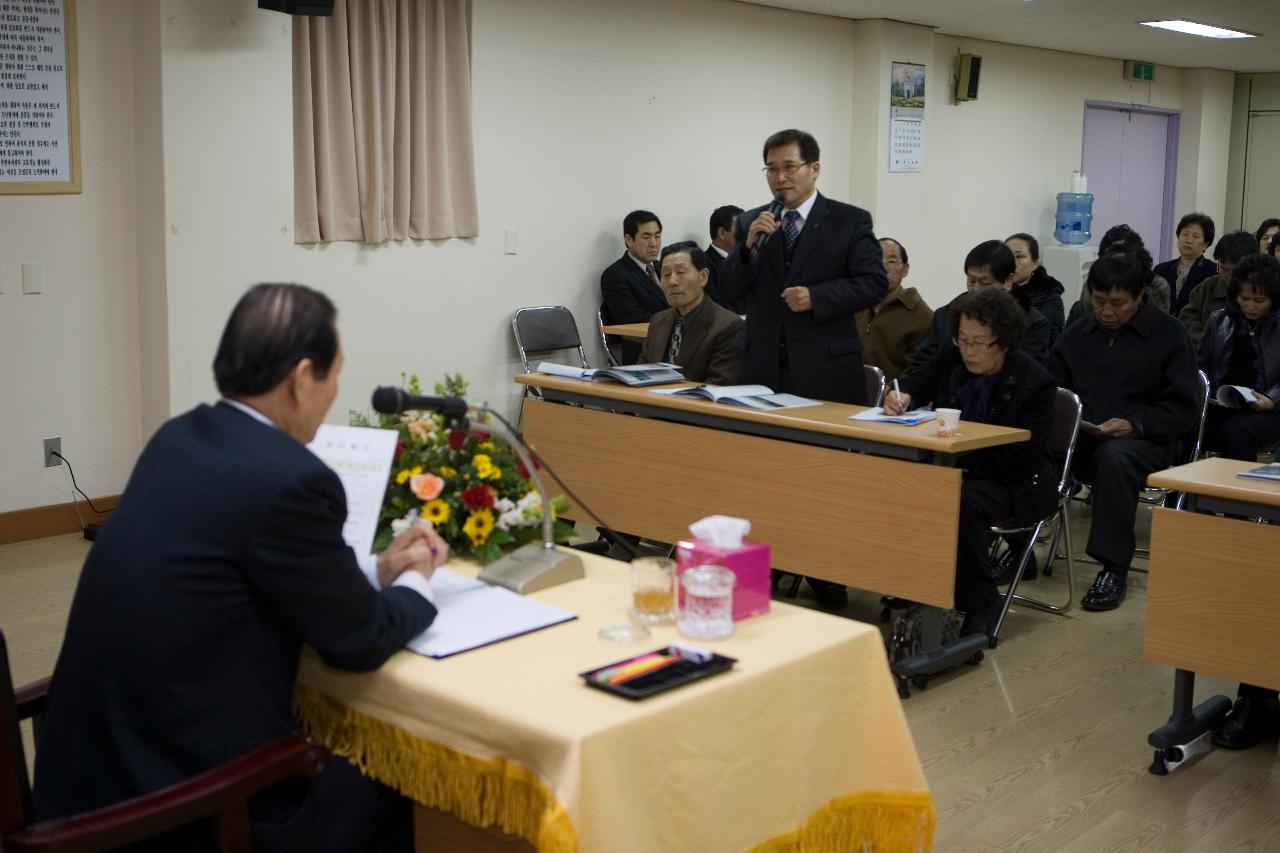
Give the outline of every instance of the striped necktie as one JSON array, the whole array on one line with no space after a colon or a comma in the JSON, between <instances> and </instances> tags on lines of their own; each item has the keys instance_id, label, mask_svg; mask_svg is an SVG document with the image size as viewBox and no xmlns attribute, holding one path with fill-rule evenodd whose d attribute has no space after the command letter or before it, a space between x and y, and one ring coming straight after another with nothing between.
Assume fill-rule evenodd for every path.
<instances>
[{"instance_id":1,"label":"striped necktie","mask_svg":"<svg viewBox=\"0 0 1280 853\"><path fill-rule=\"evenodd\" d=\"M785 243L785 248L789 251L794 249L799 233L798 221L800 218L798 211L793 210L785 212L783 228Z\"/></svg>"}]
</instances>

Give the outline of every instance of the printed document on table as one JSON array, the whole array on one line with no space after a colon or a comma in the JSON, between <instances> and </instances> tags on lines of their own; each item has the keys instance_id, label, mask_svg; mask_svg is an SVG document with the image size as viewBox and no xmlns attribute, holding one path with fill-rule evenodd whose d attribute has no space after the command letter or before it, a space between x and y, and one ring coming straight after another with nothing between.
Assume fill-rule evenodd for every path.
<instances>
[{"instance_id":1,"label":"printed document on table","mask_svg":"<svg viewBox=\"0 0 1280 853\"><path fill-rule=\"evenodd\" d=\"M347 516L343 531L344 539L357 555L371 552L399 433L395 430L322 424L308 448L338 474L346 494Z\"/></svg>"},{"instance_id":2,"label":"printed document on table","mask_svg":"<svg viewBox=\"0 0 1280 853\"><path fill-rule=\"evenodd\" d=\"M408 648L416 653L435 658L442 658L575 619L575 614L499 587L495 587L446 569L438 569L431 577L432 591L438 613L430 627L408 643Z\"/></svg>"},{"instance_id":3,"label":"printed document on table","mask_svg":"<svg viewBox=\"0 0 1280 853\"><path fill-rule=\"evenodd\" d=\"M913 425L936 419L937 415L933 410L920 409L904 412L898 415L890 415L885 413L883 407L873 407L851 416L847 419L855 421L889 423L905 425Z\"/></svg>"}]
</instances>

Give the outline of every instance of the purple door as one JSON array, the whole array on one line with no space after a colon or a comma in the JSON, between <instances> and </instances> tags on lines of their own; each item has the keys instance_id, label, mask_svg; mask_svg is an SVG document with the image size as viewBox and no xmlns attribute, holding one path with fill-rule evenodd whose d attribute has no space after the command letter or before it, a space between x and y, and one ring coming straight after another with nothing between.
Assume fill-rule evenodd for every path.
<instances>
[{"instance_id":1,"label":"purple door","mask_svg":"<svg viewBox=\"0 0 1280 853\"><path fill-rule=\"evenodd\" d=\"M1172 247L1172 203L1176 164L1176 117L1171 114L1089 103L1086 107L1083 140L1082 168L1088 179L1088 190L1095 195L1090 245L1096 245L1104 232L1113 225L1127 223L1141 235L1156 264L1167 259Z\"/></svg>"}]
</instances>

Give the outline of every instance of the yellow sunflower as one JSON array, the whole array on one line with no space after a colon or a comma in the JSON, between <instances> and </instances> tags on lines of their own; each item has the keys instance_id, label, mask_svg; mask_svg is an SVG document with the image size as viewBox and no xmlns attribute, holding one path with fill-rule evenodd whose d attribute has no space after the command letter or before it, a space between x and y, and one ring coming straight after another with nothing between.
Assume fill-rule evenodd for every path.
<instances>
[{"instance_id":1,"label":"yellow sunflower","mask_svg":"<svg viewBox=\"0 0 1280 853\"><path fill-rule=\"evenodd\" d=\"M427 520L436 525L445 523L450 519L451 511L449 504L445 501L437 498L427 502L423 506L421 512L422 517Z\"/></svg>"},{"instance_id":2,"label":"yellow sunflower","mask_svg":"<svg viewBox=\"0 0 1280 853\"><path fill-rule=\"evenodd\" d=\"M463 531L469 538L474 546L481 546L487 541L494 527L494 517L492 511L488 509L481 509L472 513L468 518L463 527Z\"/></svg>"}]
</instances>

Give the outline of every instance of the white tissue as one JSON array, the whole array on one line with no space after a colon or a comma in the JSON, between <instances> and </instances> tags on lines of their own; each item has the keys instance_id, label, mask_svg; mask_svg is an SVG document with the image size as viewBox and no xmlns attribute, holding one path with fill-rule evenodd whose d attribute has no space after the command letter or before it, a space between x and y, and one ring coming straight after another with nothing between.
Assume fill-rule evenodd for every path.
<instances>
[{"instance_id":1,"label":"white tissue","mask_svg":"<svg viewBox=\"0 0 1280 853\"><path fill-rule=\"evenodd\" d=\"M690 525L689 529L695 538L720 549L732 549L740 547L745 536L750 532L751 522L744 519L720 515L714 515L702 519Z\"/></svg>"}]
</instances>

